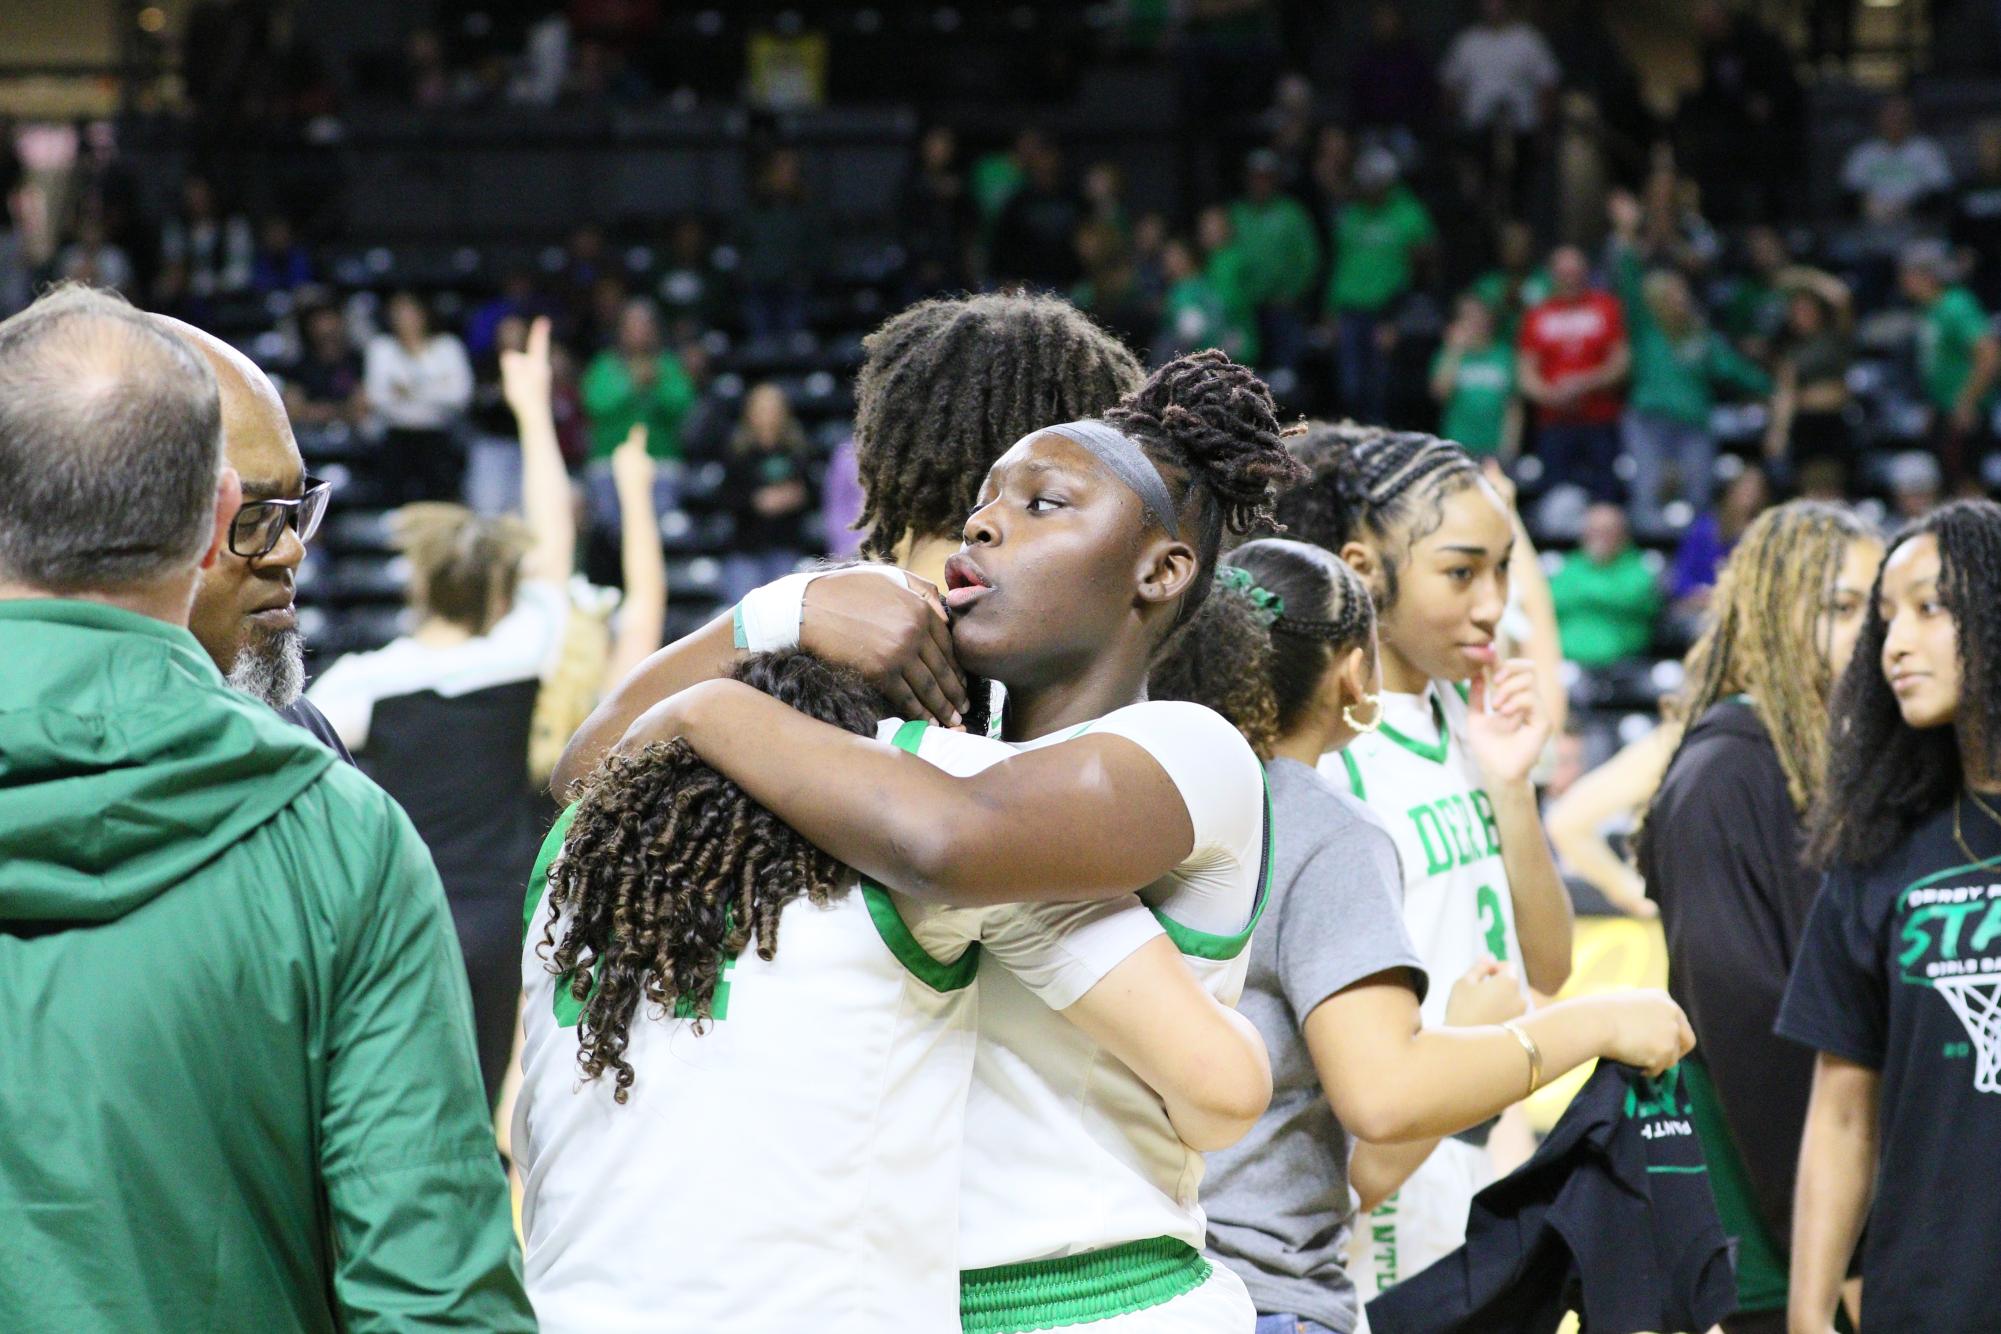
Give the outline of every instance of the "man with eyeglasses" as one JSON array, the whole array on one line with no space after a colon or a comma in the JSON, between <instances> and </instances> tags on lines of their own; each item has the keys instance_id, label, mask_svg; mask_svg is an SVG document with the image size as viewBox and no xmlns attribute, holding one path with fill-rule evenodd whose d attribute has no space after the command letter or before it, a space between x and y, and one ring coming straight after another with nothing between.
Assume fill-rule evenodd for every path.
<instances>
[{"instance_id":1,"label":"man with eyeglasses","mask_svg":"<svg viewBox=\"0 0 2001 1334\"><path fill-rule=\"evenodd\" d=\"M331 485L308 477L282 399L272 382L247 356L217 337L169 316L152 317L198 352L213 370L220 392L226 460L242 479L243 503L213 564L202 573L189 628L233 688L259 699L333 749L343 760L353 761L329 722L303 695L304 656L294 600L297 570L327 508Z\"/></svg>"},{"instance_id":2,"label":"man with eyeglasses","mask_svg":"<svg viewBox=\"0 0 2001 1334\"><path fill-rule=\"evenodd\" d=\"M186 626L199 584L241 517L241 481L225 460L217 377L187 343L113 294L73 284L0 323L0 1221L0 1328L97 1334L139 1330L458 1330L528 1334L535 1328L477 1061L469 998L444 892L424 843L388 793L226 681ZM288 574L240 604L252 613L288 589Z\"/></svg>"}]
</instances>

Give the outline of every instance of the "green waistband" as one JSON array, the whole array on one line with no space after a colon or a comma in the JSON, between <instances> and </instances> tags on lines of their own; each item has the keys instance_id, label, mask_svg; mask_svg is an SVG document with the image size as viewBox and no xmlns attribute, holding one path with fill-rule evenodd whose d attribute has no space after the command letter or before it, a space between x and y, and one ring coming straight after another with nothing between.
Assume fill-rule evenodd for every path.
<instances>
[{"instance_id":1,"label":"green waistband","mask_svg":"<svg viewBox=\"0 0 2001 1334\"><path fill-rule=\"evenodd\" d=\"M1195 1248L1173 1237L1159 1237L1061 1258L998 1266L962 1272L960 1301L963 1334L1015 1334L1090 1323L1160 1305L1200 1286L1211 1274L1211 1265Z\"/></svg>"}]
</instances>

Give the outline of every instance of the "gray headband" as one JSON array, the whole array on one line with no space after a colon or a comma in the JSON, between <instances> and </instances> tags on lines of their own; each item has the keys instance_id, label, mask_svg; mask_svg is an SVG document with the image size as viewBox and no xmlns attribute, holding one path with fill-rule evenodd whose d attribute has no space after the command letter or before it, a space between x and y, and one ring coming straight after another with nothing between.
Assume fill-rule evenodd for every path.
<instances>
[{"instance_id":1,"label":"gray headband","mask_svg":"<svg viewBox=\"0 0 2001 1334\"><path fill-rule=\"evenodd\" d=\"M1095 419L1084 419L1040 428L1024 439L1043 434L1057 434L1083 447L1108 468L1139 497L1153 518L1170 536L1179 538L1179 526L1170 492L1158 468L1135 441L1105 422Z\"/></svg>"}]
</instances>

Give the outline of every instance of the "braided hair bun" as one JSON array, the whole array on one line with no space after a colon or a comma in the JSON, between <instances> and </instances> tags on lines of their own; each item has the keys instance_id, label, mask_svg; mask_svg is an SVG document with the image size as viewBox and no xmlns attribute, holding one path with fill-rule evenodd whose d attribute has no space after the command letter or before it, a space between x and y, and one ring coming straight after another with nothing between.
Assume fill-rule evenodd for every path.
<instances>
[{"instance_id":1,"label":"braided hair bun","mask_svg":"<svg viewBox=\"0 0 2001 1334\"><path fill-rule=\"evenodd\" d=\"M1225 531L1240 535L1272 520L1278 494L1306 476L1304 467L1286 451L1270 390L1258 376L1220 351L1211 349L1180 356L1155 370L1142 385L1104 414L1104 419L1142 445L1175 492L1201 567L1184 600L1176 624L1184 623L1208 596Z\"/></svg>"},{"instance_id":2,"label":"braided hair bun","mask_svg":"<svg viewBox=\"0 0 2001 1334\"><path fill-rule=\"evenodd\" d=\"M1181 356L1157 369L1141 386L1104 415L1107 421L1145 445L1156 462L1185 472L1187 489L1201 492L1217 506L1224 526L1238 534L1270 520L1277 491L1304 478L1304 468L1286 452L1269 387L1250 369L1235 362L1219 350L1211 349Z\"/></svg>"}]
</instances>

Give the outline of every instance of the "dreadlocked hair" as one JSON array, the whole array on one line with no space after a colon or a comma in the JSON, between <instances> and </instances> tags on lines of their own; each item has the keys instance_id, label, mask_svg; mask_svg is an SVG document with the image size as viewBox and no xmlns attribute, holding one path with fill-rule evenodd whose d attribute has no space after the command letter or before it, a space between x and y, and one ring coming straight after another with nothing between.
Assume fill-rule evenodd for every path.
<instances>
[{"instance_id":1,"label":"dreadlocked hair","mask_svg":"<svg viewBox=\"0 0 2001 1334\"><path fill-rule=\"evenodd\" d=\"M1269 759L1279 739L1299 726L1329 669L1353 650L1373 643L1374 613L1365 584L1343 561L1322 549L1283 539L1261 539L1241 545L1222 566L1214 593L1155 664L1149 682L1149 697L1194 701L1215 710L1240 731L1261 759Z\"/></svg>"},{"instance_id":2,"label":"dreadlocked hair","mask_svg":"<svg viewBox=\"0 0 2001 1334\"><path fill-rule=\"evenodd\" d=\"M1290 535L1335 553L1352 541L1371 540L1382 550L1383 587L1377 591L1377 612L1387 611L1395 603L1398 587L1396 552L1404 552L1443 523L1443 501L1454 493L1483 481L1477 462L1458 444L1424 433L1342 422L1314 422L1290 440L1292 452L1305 471L1306 480L1279 497L1276 516Z\"/></svg>"},{"instance_id":3,"label":"dreadlocked hair","mask_svg":"<svg viewBox=\"0 0 2001 1334\"><path fill-rule=\"evenodd\" d=\"M1692 727L1718 701L1743 693L1775 748L1795 810L1805 814L1827 777L1829 699L1833 686L1828 665L1829 644L1814 641L1814 623L1827 606L1850 544L1874 536L1873 528L1848 508L1823 502L1795 501L1767 510L1749 526L1719 574L1711 599L1709 624L1684 658L1684 682L1668 715Z\"/></svg>"},{"instance_id":4,"label":"dreadlocked hair","mask_svg":"<svg viewBox=\"0 0 2001 1334\"><path fill-rule=\"evenodd\" d=\"M1134 388L1142 378L1141 366L1126 347L1070 304L1049 295L990 294L919 302L888 320L863 340L865 359L856 379L855 457L866 504L856 523L865 554L886 559L906 537L955 536L975 506L979 489L994 460L1036 427L1092 416Z\"/></svg>"},{"instance_id":5,"label":"dreadlocked hair","mask_svg":"<svg viewBox=\"0 0 2001 1334\"><path fill-rule=\"evenodd\" d=\"M1888 627L1880 609L1883 570L1879 567L1867 615L1849 665L1835 691L1828 778L1808 817L1808 861L1823 870L1837 864L1868 865L1903 844L1921 822L1956 801L1968 768L1990 775L2001 773L2001 596L2001 505L1985 500L1948 503L1901 531L1891 542L1884 561L1903 544L1928 533L1936 539L1940 562L1940 599L1955 624L1961 697L1953 726L1918 730L1906 724L1883 673L1882 655Z\"/></svg>"},{"instance_id":6,"label":"dreadlocked hair","mask_svg":"<svg viewBox=\"0 0 2001 1334\"><path fill-rule=\"evenodd\" d=\"M1160 470L1176 500L1182 521L1189 523L1200 566L1182 602L1175 625L1185 624L1208 598L1225 532L1240 535L1273 521L1276 495L1305 476L1302 467L1286 450L1269 389L1255 373L1218 350L1210 349L1178 357L1155 370L1144 383L1103 414L1104 420L1136 441Z\"/></svg>"},{"instance_id":7,"label":"dreadlocked hair","mask_svg":"<svg viewBox=\"0 0 2001 1334\"><path fill-rule=\"evenodd\" d=\"M753 942L760 959L776 957L781 912L800 896L822 906L847 894L854 875L700 759L683 739L650 745L633 757L611 757L587 780L562 851L551 867L547 891L552 906L538 951L571 997L582 1003L578 1061L585 1080L613 1071L615 1101L624 1103L635 1074L625 1055L632 1023L642 1000L703 1029L710 1016L723 965ZM747 657L730 675L810 716L856 734L873 735L886 703L857 675L797 649Z\"/></svg>"}]
</instances>

